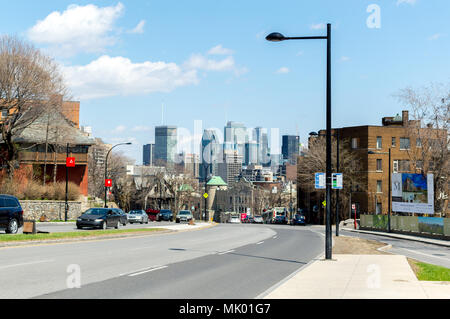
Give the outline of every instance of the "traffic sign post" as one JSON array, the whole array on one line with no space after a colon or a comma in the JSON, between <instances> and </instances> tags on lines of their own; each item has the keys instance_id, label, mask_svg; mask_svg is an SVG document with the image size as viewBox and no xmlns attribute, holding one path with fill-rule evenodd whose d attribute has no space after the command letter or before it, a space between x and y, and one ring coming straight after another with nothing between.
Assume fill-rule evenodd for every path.
<instances>
[{"instance_id":1,"label":"traffic sign post","mask_svg":"<svg viewBox=\"0 0 450 319\"><path fill-rule=\"evenodd\" d=\"M315 173L315 189L325 189L326 187L326 182L325 184L326 178L326 177L325 173Z\"/></svg>"},{"instance_id":2,"label":"traffic sign post","mask_svg":"<svg viewBox=\"0 0 450 319\"><path fill-rule=\"evenodd\" d=\"M343 187L343 174L341 173L333 173L332 176L332 189L342 189Z\"/></svg>"},{"instance_id":3,"label":"traffic sign post","mask_svg":"<svg viewBox=\"0 0 450 319\"><path fill-rule=\"evenodd\" d=\"M75 157L67 157L66 160L66 166L69 167L75 167Z\"/></svg>"},{"instance_id":4,"label":"traffic sign post","mask_svg":"<svg viewBox=\"0 0 450 319\"><path fill-rule=\"evenodd\" d=\"M105 186L106 188L111 187L112 187L112 180L110 179L105 179Z\"/></svg>"}]
</instances>

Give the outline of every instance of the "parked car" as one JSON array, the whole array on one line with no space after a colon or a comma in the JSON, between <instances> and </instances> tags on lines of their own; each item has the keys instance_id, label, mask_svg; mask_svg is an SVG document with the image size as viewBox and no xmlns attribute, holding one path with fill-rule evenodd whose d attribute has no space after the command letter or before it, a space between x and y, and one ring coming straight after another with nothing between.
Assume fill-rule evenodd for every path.
<instances>
[{"instance_id":1,"label":"parked car","mask_svg":"<svg viewBox=\"0 0 450 319\"><path fill-rule=\"evenodd\" d=\"M18 199L16 197L9 195L0 195L0 229L4 229L6 233L12 234L16 234L19 228L23 226L23 210Z\"/></svg>"},{"instance_id":2,"label":"parked car","mask_svg":"<svg viewBox=\"0 0 450 319\"><path fill-rule=\"evenodd\" d=\"M286 216L284 215L279 215L275 217L274 222L276 224L287 224L287 220L288 221Z\"/></svg>"},{"instance_id":3,"label":"parked car","mask_svg":"<svg viewBox=\"0 0 450 319\"><path fill-rule=\"evenodd\" d=\"M144 210L133 210L129 212L128 211L127 218L128 216L128 221L130 224L137 223L143 224L144 223L148 224L149 220L149 218L147 214Z\"/></svg>"},{"instance_id":4,"label":"parked car","mask_svg":"<svg viewBox=\"0 0 450 319\"><path fill-rule=\"evenodd\" d=\"M254 217L253 216L249 216L247 219L247 223L253 223L254 221Z\"/></svg>"},{"instance_id":5,"label":"parked car","mask_svg":"<svg viewBox=\"0 0 450 319\"><path fill-rule=\"evenodd\" d=\"M258 216L254 216L253 221L253 223L262 224L264 223L264 221L262 217L263 216L256 215Z\"/></svg>"},{"instance_id":6,"label":"parked car","mask_svg":"<svg viewBox=\"0 0 450 319\"><path fill-rule=\"evenodd\" d=\"M305 220L305 216L301 214L295 214L291 220L291 225L304 225L306 224Z\"/></svg>"},{"instance_id":7,"label":"parked car","mask_svg":"<svg viewBox=\"0 0 450 319\"><path fill-rule=\"evenodd\" d=\"M149 221L157 221L158 217L158 215L160 212L159 210L149 209L147 209L146 212L148 216Z\"/></svg>"},{"instance_id":8,"label":"parked car","mask_svg":"<svg viewBox=\"0 0 450 319\"><path fill-rule=\"evenodd\" d=\"M120 224L123 224L122 217L120 213L116 210L112 208L91 208L86 211L79 217L77 219L76 225L78 229L82 229L84 227L96 228L105 229L109 227L114 227L119 230Z\"/></svg>"},{"instance_id":9,"label":"parked car","mask_svg":"<svg viewBox=\"0 0 450 319\"><path fill-rule=\"evenodd\" d=\"M176 217L176 223L184 222L188 222L193 219L193 217L192 213L188 210L180 210Z\"/></svg>"},{"instance_id":10,"label":"parked car","mask_svg":"<svg viewBox=\"0 0 450 319\"><path fill-rule=\"evenodd\" d=\"M173 219L173 214L171 210L167 209L161 209L159 214L158 215L158 221L172 221Z\"/></svg>"},{"instance_id":11,"label":"parked car","mask_svg":"<svg viewBox=\"0 0 450 319\"><path fill-rule=\"evenodd\" d=\"M112 208L113 211L120 215L120 223L124 226L126 226L128 222L128 218L127 215L122 209L118 208Z\"/></svg>"},{"instance_id":12,"label":"parked car","mask_svg":"<svg viewBox=\"0 0 450 319\"><path fill-rule=\"evenodd\" d=\"M241 222L241 220L239 216L231 216L229 220L229 224L230 223L240 224Z\"/></svg>"}]
</instances>

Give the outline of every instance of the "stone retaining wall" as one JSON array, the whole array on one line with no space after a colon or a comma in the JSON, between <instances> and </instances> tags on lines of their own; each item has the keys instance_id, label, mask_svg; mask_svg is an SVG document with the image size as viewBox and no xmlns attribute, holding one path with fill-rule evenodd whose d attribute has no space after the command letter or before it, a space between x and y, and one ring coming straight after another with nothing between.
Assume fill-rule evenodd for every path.
<instances>
[{"instance_id":1,"label":"stone retaining wall","mask_svg":"<svg viewBox=\"0 0 450 319\"><path fill-rule=\"evenodd\" d=\"M48 220L64 220L65 210L65 201L51 201L25 200L21 200L20 203L24 212L24 219L35 220L39 220L43 214L46 216ZM69 201L68 220L73 220L81 215L81 202Z\"/></svg>"}]
</instances>

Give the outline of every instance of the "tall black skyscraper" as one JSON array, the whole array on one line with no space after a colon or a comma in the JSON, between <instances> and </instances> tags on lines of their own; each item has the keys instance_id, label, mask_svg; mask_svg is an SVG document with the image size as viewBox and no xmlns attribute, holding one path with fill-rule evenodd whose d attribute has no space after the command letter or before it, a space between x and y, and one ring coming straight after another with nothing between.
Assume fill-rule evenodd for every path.
<instances>
[{"instance_id":1,"label":"tall black skyscraper","mask_svg":"<svg viewBox=\"0 0 450 319\"><path fill-rule=\"evenodd\" d=\"M153 166L154 164L154 150L155 144L147 144L143 146L143 165L148 166Z\"/></svg>"},{"instance_id":2,"label":"tall black skyscraper","mask_svg":"<svg viewBox=\"0 0 450 319\"><path fill-rule=\"evenodd\" d=\"M282 150L283 160L286 160L295 165L297 162L297 157L299 154L299 136L287 135L283 135L282 138Z\"/></svg>"}]
</instances>

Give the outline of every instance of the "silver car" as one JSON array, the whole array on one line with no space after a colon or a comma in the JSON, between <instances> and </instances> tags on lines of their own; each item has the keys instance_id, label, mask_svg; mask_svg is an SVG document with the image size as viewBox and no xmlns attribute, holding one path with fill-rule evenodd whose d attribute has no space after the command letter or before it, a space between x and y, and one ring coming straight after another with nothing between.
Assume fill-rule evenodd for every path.
<instances>
[{"instance_id":1,"label":"silver car","mask_svg":"<svg viewBox=\"0 0 450 319\"><path fill-rule=\"evenodd\" d=\"M176 217L176 223L184 222L188 222L193 219L193 217L192 213L188 210L180 210Z\"/></svg>"},{"instance_id":2,"label":"silver car","mask_svg":"<svg viewBox=\"0 0 450 319\"><path fill-rule=\"evenodd\" d=\"M148 224L149 221L147 213L143 210L131 210L127 215L128 221L130 224L137 223L143 224L144 223Z\"/></svg>"}]
</instances>

